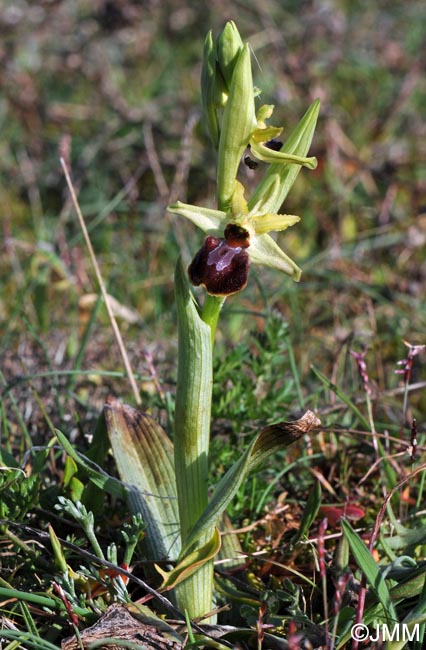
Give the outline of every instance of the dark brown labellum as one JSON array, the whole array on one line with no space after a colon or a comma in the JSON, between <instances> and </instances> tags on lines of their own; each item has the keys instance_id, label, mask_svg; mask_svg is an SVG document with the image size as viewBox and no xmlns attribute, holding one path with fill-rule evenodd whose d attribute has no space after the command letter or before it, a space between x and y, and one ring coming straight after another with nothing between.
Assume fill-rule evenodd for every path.
<instances>
[{"instance_id":1,"label":"dark brown labellum","mask_svg":"<svg viewBox=\"0 0 426 650\"><path fill-rule=\"evenodd\" d=\"M265 146L270 149L276 151L280 151L283 144L282 141L279 140L275 138L272 139L264 143Z\"/></svg>"},{"instance_id":2,"label":"dark brown labellum","mask_svg":"<svg viewBox=\"0 0 426 650\"><path fill-rule=\"evenodd\" d=\"M225 296L231 295L243 289L247 283L250 266L250 258L245 249L248 245L248 232L234 224L228 224L227 228L233 226L228 233L230 241L226 238L218 238L211 236L206 237L202 246L193 259L188 269L190 280L196 286L203 285L210 294ZM237 244L238 235L241 239L241 244ZM239 233L234 232L234 228L239 229Z\"/></svg>"}]
</instances>

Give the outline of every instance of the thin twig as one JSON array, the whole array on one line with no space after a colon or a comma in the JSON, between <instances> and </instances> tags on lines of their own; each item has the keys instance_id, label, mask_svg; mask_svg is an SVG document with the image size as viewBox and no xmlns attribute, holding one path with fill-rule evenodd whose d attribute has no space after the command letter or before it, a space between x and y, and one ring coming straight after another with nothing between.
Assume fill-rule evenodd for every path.
<instances>
[{"instance_id":1,"label":"thin twig","mask_svg":"<svg viewBox=\"0 0 426 650\"><path fill-rule=\"evenodd\" d=\"M161 197L161 198L166 199L169 194L169 189L163 173L156 149L152 131L152 126L150 122L145 122L143 128L144 141L149 163L153 172L154 180Z\"/></svg>"},{"instance_id":2,"label":"thin twig","mask_svg":"<svg viewBox=\"0 0 426 650\"><path fill-rule=\"evenodd\" d=\"M105 304L111 324L129 380L133 393L136 404L140 405L142 402L137 385L129 360L118 325L109 302L109 298L106 289L87 229L78 201L70 175L68 168L64 159L60 157L60 162L63 169L66 180L71 196L73 204L77 214L86 243L92 263Z\"/></svg>"},{"instance_id":3,"label":"thin twig","mask_svg":"<svg viewBox=\"0 0 426 650\"><path fill-rule=\"evenodd\" d=\"M195 126L200 119L200 115L198 111L193 111L189 116L185 124L182 138L180 146L180 155L177 162L174 176L168 199L168 204L174 203L179 196L182 201L185 201L186 191L186 183L190 167L190 161L192 149L191 147L193 134Z\"/></svg>"}]
</instances>

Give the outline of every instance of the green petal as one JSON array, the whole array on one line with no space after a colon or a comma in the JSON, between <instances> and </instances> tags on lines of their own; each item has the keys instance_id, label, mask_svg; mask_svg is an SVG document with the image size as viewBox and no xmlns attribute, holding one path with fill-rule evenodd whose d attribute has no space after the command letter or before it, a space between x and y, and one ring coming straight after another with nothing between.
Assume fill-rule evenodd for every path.
<instances>
[{"instance_id":1,"label":"green petal","mask_svg":"<svg viewBox=\"0 0 426 650\"><path fill-rule=\"evenodd\" d=\"M257 158L265 162L273 164L274 163L282 163L286 164L291 163L301 165L314 170L317 166L317 159L314 157L304 157L279 151L275 151L259 143L253 139L250 141L251 147L251 153ZM270 131L272 127L264 130L266 131ZM266 138L267 140L272 138Z\"/></svg>"},{"instance_id":2,"label":"green petal","mask_svg":"<svg viewBox=\"0 0 426 650\"><path fill-rule=\"evenodd\" d=\"M247 203L244 196L245 191L245 187L237 180L235 183L235 187L231 203L231 211L233 216L236 217L240 215L246 215L248 212L248 208Z\"/></svg>"},{"instance_id":3,"label":"green petal","mask_svg":"<svg viewBox=\"0 0 426 650\"><path fill-rule=\"evenodd\" d=\"M208 234L218 236L223 236L223 229L227 219L226 213L216 210L195 206L178 201L167 208L169 212L182 216L188 219L198 227Z\"/></svg>"},{"instance_id":4,"label":"green petal","mask_svg":"<svg viewBox=\"0 0 426 650\"><path fill-rule=\"evenodd\" d=\"M296 281L300 281L301 270L282 250L272 238L269 234L265 234L254 238L248 250L251 260L254 264L258 264L280 270L290 276Z\"/></svg>"},{"instance_id":5,"label":"green petal","mask_svg":"<svg viewBox=\"0 0 426 650\"><path fill-rule=\"evenodd\" d=\"M264 128L257 128L253 133L250 140L250 143L254 142L255 143L263 143L276 138L281 135L284 128L280 127L269 126Z\"/></svg>"},{"instance_id":6,"label":"green petal","mask_svg":"<svg viewBox=\"0 0 426 650\"><path fill-rule=\"evenodd\" d=\"M300 221L300 217L295 215L288 215L271 213L267 213L262 215L257 215L252 217L251 221L257 235L261 235L273 231L282 231Z\"/></svg>"},{"instance_id":7,"label":"green petal","mask_svg":"<svg viewBox=\"0 0 426 650\"><path fill-rule=\"evenodd\" d=\"M268 120L271 116L275 107L273 106L275 105L262 105L257 112L256 116L258 123L264 123L267 118Z\"/></svg>"}]
</instances>

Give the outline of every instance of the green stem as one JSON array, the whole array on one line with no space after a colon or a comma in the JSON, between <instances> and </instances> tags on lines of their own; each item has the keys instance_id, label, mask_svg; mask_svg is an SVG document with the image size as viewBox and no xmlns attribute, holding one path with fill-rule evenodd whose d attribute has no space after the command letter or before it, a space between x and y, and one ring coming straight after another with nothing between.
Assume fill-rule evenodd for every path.
<instances>
[{"instance_id":1,"label":"green stem","mask_svg":"<svg viewBox=\"0 0 426 650\"><path fill-rule=\"evenodd\" d=\"M212 352L210 327L201 320L186 280L185 274L179 262L176 272L175 281L176 300L178 319L178 370L174 427L174 452L182 544L184 544L192 527L206 507L208 498L208 458L210 427L212 382Z\"/></svg>"},{"instance_id":2,"label":"green stem","mask_svg":"<svg viewBox=\"0 0 426 650\"><path fill-rule=\"evenodd\" d=\"M212 347L214 345L215 335L218 321L220 314L221 309L225 301L225 296L214 296L206 293L204 304L201 313L201 317L203 321L209 325L211 332Z\"/></svg>"},{"instance_id":3,"label":"green stem","mask_svg":"<svg viewBox=\"0 0 426 650\"><path fill-rule=\"evenodd\" d=\"M185 273L179 261L175 276L175 285L178 322L178 371L174 428L174 456L182 548L186 544L190 531L206 508L208 503L208 462L212 390L212 342L223 299L206 298L205 306L201 318L187 282ZM201 616L211 611L213 600L213 562L209 561L175 588L175 594L178 606L181 611L187 610L191 618ZM212 531L208 531L204 539L200 539L200 545L204 543Z\"/></svg>"}]
</instances>

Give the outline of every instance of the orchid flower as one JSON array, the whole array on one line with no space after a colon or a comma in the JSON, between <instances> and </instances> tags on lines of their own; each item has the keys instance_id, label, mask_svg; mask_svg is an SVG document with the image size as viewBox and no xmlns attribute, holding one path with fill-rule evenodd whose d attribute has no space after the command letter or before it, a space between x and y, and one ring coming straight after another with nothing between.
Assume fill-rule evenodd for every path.
<instances>
[{"instance_id":1,"label":"orchid flower","mask_svg":"<svg viewBox=\"0 0 426 650\"><path fill-rule=\"evenodd\" d=\"M189 268L190 280L196 285L202 284L211 295L230 295L239 291L245 287L251 262L278 269L299 280L301 272L299 268L281 249L268 233L273 230L280 231L298 222L300 217L293 215L266 213L262 214L249 210L245 199L243 186L236 180L236 189L233 196L230 213L218 210L198 207L178 202L169 207L169 211L186 217L208 235Z\"/></svg>"}]
</instances>

